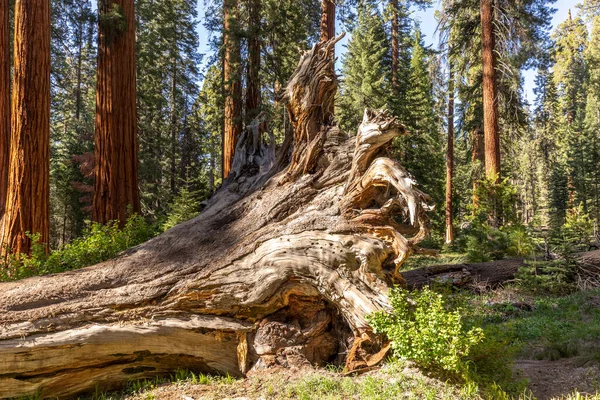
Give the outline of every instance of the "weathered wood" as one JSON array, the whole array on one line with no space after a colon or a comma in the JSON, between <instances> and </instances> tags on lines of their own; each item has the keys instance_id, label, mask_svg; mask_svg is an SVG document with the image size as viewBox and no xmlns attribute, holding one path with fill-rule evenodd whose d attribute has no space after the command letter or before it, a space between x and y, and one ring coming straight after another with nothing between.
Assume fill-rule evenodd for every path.
<instances>
[{"instance_id":1,"label":"weathered wood","mask_svg":"<svg viewBox=\"0 0 600 400\"><path fill-rule=\"evenodd\" d=\"M411 270L401 273L410 289L417 289L429 285L437 283L446 283L462 287L493 287L513 279L519 268L525 265L525 260L521 258L511 259L479 263L471 263L438 265Z\"/></svg>"},{"instance_id":2,"label":"weathered wood","mask_svg":"<svg viewBox=\"0 0 600 400\"><path fill-rule=\"evenodd\" d=\"M283 169L273 158L272 144L262 144L260 131L251 127L240 141L231 175L197 218L182 224L108 262L72 272L0 284L0 385L2 397L41 393L45 396L66 396L99 386L108 388L131 380L172 371L179 367L241 376L251 368L344 362L351 368L367 368L384 356L385 343L378 343L365 319L369 313L390 307L386 293L390 285L403 279L395 271L427 231L427 196L418 190L409 174L398 164L386 157L386 149L393 138L403 132L402 126L384 112L367 112L356 137L349 137L335 126L320 107L331 107L337 85L330 53L336 39L318 44L304 56L287 90L288 109L294 129L291 165ZM325 101L316 107L313 98Z\"/></svg>"},{"instance_id":3,"label":"weathered wood","mask_svg":"<svg viewBox=\"0 0 600 400\"><path fill-rule=\"evenodd\" d=\"M469 263L438 265L406 271L401 274L409 289L418 289L430 284L445 283L460 287L477 289L492 288L515 279L516 275L520 268L526 266L527 259L521 258L511 258L502 260L478 263ZM576 272L578 276L578 285L583 288L590 287L598 287L600 283L600 250L591 251L575 254L574 258L578 265Z\"/></svg>"}]
</instances>

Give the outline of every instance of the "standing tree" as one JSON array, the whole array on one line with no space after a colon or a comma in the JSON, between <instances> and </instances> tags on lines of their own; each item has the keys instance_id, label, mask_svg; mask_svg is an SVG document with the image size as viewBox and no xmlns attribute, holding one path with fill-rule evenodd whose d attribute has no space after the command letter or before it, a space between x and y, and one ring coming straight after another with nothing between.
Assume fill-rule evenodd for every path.
<instances>
[{"instance_id":1,"label":"standing tree","mask_svg":"<svg viewBox=\"0 0 600 400\"><path fill-rule=\"evenodd\" d=\"M335 32L336 6L334 0L321 0L321 31L320 38L322 42L327 41L335 37Z\"/></svg>"},{"instance_id":2,"label":"standing tree","mask_svg":"<svg viewBox=\"0 0 600 400\"><path fill-rule=\"evenodd\" d=\"M448 91L448 104L447 127L447 146L446 169L446 206L445 210L446 214L446 231L445 240L446 244L452 244L454 240L453 217L453 183L454 161L454 98L455 94L454 77L453 65L450 61L449 66Z\"/></svg>"},{"instance_id":3,"label":"standing tree","mask_svg":"<svg viewBox=\"0 0 600 400\"><path fill-rule=\"evenodd\" d=\"M10 134L10 38L9 15L9 0L0 0L0 220L4 212L4 207L6 199L7 183L8 177Z\"/></svg>"},{"instance_id":4,"label":"standing tree","mask_svg":"<svg viewBox=\"0 0 600 400\"><path fill-rule=\"evenodd\" d=\"M8 189L0 242L16 253L26 253L30 251L32 242L27 233L38 235L41 243L49 243L49 179L50 157L49 145L50 121L50 0L17 0L15 7L15 20L14 75L12 105L11 144L8 174Z\"/></svg>"},{"instance_id":5,"label":"standing tree","mask_svg":"<svg viewBox=\"0 0 600 400\"><path fill-rule=\"evenodd\" d=\"M247 30L248 44L248 55L247 76L246 81L247 85L246 102L246 124L248 124L257 117L260 112L261 102L260 70L261 66L261 0L248 0L247 4L249 17Z\"/></svg>"},{"instance_id":6,"label":"standing tree","mask_svg":"<svg viewBox=\"0 0 600 400\"><path fill-rule=\"evenodd\" d=\"M391 55L392 59L391 63L392 85L393 94L398 96L398 91L399 85L398 81L399 61L399 4L398 0L390 0L391 14Z\"/></svg>"},{"instance_id":7,"label":"standing tree","mask_svg":"<svg viewBox=\"0 0 600 400\"><path fill-rule=\"evenodd\" d=\"M98 63L95 141L95 189L93 205L93 220L103 223L113 220L119 220L120 224L124 224L129 212L140 213L140 201L138 183L138 153L137 130L136 91L135 35L134 0L107 0L99 3Z\"/></svg>"},{"instance_id":8,"label":"standing tree","mask_svg":"<svg viewBox=\"0 0 600 400\"><path fill-rule=\"evenodd\" d=\"M241 106L242 91L240 73L240 60L241 62L239 32L237 19L238 15L238 4L237 0L224 0L223 11L223 20L224 26L223 35L224 49L223 76L225 88L225 103L223 145L223 178L227 177L231 169L236 143L242 131Z\"/></svg>"},{"instance_id":9,"label":"standing tree","mask_svg":"<svg viewBox=\"0 0 600 400\"><path fill-rule=\"evenodd\" d=\"M494 29L494 13L492 0L481 0L480 7L482 38L482 57L483 79L483 111L485 154L485 166L487 178L498 181L500 177L500 142L498 118L498 92L496 76L496 58L495 51L496 41Z\"/></svg>"}]
</instances>

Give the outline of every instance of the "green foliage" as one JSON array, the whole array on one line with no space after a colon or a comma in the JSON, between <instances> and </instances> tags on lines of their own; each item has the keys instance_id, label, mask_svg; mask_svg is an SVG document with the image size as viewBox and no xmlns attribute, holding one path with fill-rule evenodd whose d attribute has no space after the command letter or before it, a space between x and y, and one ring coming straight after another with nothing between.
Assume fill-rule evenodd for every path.
<instances>
[{"instance_id":1,"label":"green foliage","mask_svg":"<svg viewBox=\"0 0 600 400\"><path fill-rule=\"evenodd\" d=\"M403 289L397 287L392 289L389 296L393 310L388 313L382 311L371 315L368 320L376 332L385 333L392 342L392 347L396 356L406 358L413 361L422 367L430 369L439 369L453 373L460 373L466 371L465 358L469 353L472 347L483 340L483 331L478 328L464 329L460 310L447 311L442 296L427 288L419 292L410 293Z\"/></svg>"},{"instance_id":2,"label":"green foliage","mask_svg":"<svg viewBox=\"0 0 600 400\"><path fill-rule=\"evenodd\" d=\"M387 58L388 46L382 18L377 9L368 4L359 7L358 14L358 21L348 45L347 51L342 58L344 78L341 87L341 96L339 100L340 120L341 127L348 132L353 133L358 127L365 108L379 109L387 105L390 91L389 83L386 79L389 75L389 62Z\"/></svg>"},{"instance_id":3,"label":"green foliage","mask_svg":"<svg viewBox=\"0 0 600 400\"><path fill-rule=\"evenodd\" d=\"M111 3L108 8L104 3L108 0L100 0L99 9L104 11L98 13L98 24L104 32L106 40L109 45L113 42L116 37L128 30L128 21L123 9L119 3Z\"/></svg>"},{"instance_id":4,"label":"green foliage","mask_svg":"<svg viewBox=\"0 0 600 400\"><path fill-rule=\"evenodd\" d=\"M5 281L22 279L27 277L62 272L96 264L115 257L121 252L148 240L157 234L156 228L148 223L140 216L136 214L130 217L123 228L119 228L118 223L113 222L103 225L93 222L84 233L82 237L76 239L49 254L45 253L45 246L40 241L39 235L30 235L33 242L31 255L18 254L9 256L4 265L0 270L0 281Z\"/></svg>"},{"instance_id":5,"label":"green foliage","mask_svg":"<svg viewBox=\"0 0 600 400\"><path fill-rule=\"evenodd\" d=\"M566 221L559 233L561 242L568 244L573 247L573 250L588 250L593 239L594 229L594 223L587 213L584 212L582 204L577 207L568 211Z\"/></svg>"},{"instance_id":6,"label":"green foliage","mask_svg":"<svg viewBox=\"0 0 600 400\"><path fill-rule=\"evenodd\" d=\"M190 220L199 214L200 210L200 203L198 197L198 192L192 191L188 189L188 185L184 185L180 190L179 194L175 198L173 202L170 206L170 211L164 224L163 225L163 230L167 230L180 223Z\"/></svg>"}]
</instances>

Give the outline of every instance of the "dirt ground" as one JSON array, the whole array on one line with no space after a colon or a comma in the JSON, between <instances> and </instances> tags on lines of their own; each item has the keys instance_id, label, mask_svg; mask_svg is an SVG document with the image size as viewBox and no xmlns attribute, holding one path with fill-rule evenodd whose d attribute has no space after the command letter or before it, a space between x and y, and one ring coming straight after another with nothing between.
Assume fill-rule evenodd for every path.
<instances>
[{"instance_id":1,"label":"dirt ground","mask_svg":"<svg viewBox=\"0 0 600 400\"><path fill-rule=\"evenodd\" d=\"M597 390L600 390L600 370L598 365L591 365L581 358L569 358L554 361L544 360L517 360L515 363L515 369L521 372L523 377L529 379L529 388L538 400L546 400L559 398L576 390L583 394L596 394Z\"/></svg>"}]
</instances>

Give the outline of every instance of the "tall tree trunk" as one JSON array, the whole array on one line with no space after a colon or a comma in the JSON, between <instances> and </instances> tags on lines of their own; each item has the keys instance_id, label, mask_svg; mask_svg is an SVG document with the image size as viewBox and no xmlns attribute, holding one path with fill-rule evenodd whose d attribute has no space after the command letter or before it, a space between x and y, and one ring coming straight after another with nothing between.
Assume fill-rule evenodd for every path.
<instances>
[{"instance_id":1,"label":"tall tree trunk","mask_svg":"<svg viewBox=\"0 0 600 400\"><path fill-rule=\"evenodd\" d=\"M248 55L247 78L246 111L246 124L250 124L260 113L261 103L260 77L259 75L261 63L261 21L260 17L261 7L261 0L248 0L249 21L248 26Z\"/></svg>"},{"instance_id":2,"label":"tall tree trunk","mask_svg":"<svg viewBox=\"0 0 600 400\"><path fill-rule=\"evenodd\" d=\"M454 158L454 94L455 90L454 79L453 65L449 62L448 115L447 150L446 191L446 233L445 240L446 244L452 244L454 240L453 217L453 184Z\"/></svg>"},{"instance_id":3,"label":"tall tree trunk","mask_svg":"<svg viewBox=\"0 0 600 400\"><path fill-rule=\"evenodd\" d=\"M95 137L95 188L93 206L93 220L103 223L117 219L122 225L127 220L129 208L133 213L140 213L140 199L138 183L138 152L137 129L136 89L134 0L106 0L99 3L99 14L101 15L118 10L122 19L121 23L100 20L98 36L98 62Z\"/></svg>"},{"instance_id":4,"label":"tall tree trunk","mask_svg":"<svg viewBox=\"0 0 600 400\"><path fill-rule=\"evenodd\" d=\"M170 189L172 194L176 195L176 167L177 145L177 129L178 131L177 122L176 98L177 66L177 62L175 57L173 57L173 61L171 79L172 77L170 99L171 103L170 118L170 134L171 138L170 143L171 150L170 159Z\"/></svg>"},{"instance_id":5,"label":"tall tree trunk","mask_svg":"<svg viewBox=\"0 0 600 400\"><path fill-rule=\"evenodd\" d=\"M231 169L236 143L242 131L241 106L242 89L240 75L240 45L238 29L238 0L224 0L224 42L225 50L223 66L224 91L225 95L224 125L223 144L223 178L227 177Z\"/></svg>"},{"instance_id":6,"label":"tall tree trunk","mask_svg":"<svg viewBox=\"0 0 600 400\"><path fill-rule=\"evenodd\" d=\"M472 162L474 170L473 171L473 196L472 201L474 210L478 209L479 199L477 193L479 185L479 181L482 179L483 175L482 169L485 164L484 132L479 128L475 128L472 133Z\"/></svg>"},{"instance_id":7,"label":"tall tree trunk","mask_svg":"<svg viewBox=\"0 0 600 400\"><path fill-rule=\"evenodd\" d=\"M399 85L398 80L399 58L399 7L398 0L391 0L390 2L392 10L391 29L391 36L392 58L392 87L394 95L398 95L398 91Z\"/></svg>"},{"instance_id":8,"label":"tall tree trunk","mask_svg":"<svg viewBox=\"0 0 600 400\"><path fill-rule=\"evenodd\" d=\"M4 213L7 189L10 148L10 99L11 95L10 88L10 68L11 64L10 53L10 38L9 15L9 0L0 0L0 221Z\"/></svg>"},{"instance_id":9,"label":"tall tree trunk","mask_svg":"<svg viewBox=\"0 0 600 400\"><path fill-rule=\"evenodd\" d=\"M500 144L498 118L498 95L496 73L495 36L493 22L493 0L481 0L480 5L480 9L482 36L482 57L483 79L484 141L485 139L485 164L486 176L491 179L499 180L500 176Z\"/></svg>"},{"instance_id":10,"label":"tall tree trunk","mask_svg":"<svg viewBox=\"0 0 600 400\"><path fill-rule=\"evenodd\" d=\"M336 6L333 0L322 0L321 5L322 14L321 17L321 32L320 39L322 42L327 41L335 37L335 26Z\"/></svg>"},{"instance_id":11,"label":"tall tree trunk","mask_svg":"<svg viewBox=\"0 0 600 400\"><path fill-rule=\"evenodd\" d=\"M0 243L6 244L13 252L28 253L31 248L31 241L26 232L40 235L40 241L47 244L49 240L49 177L50 87L50 0L17 0L15 7L15 19L14 74L12 104L11 148L8 172L8 188Z\"/></svg>"}]
</instances>

